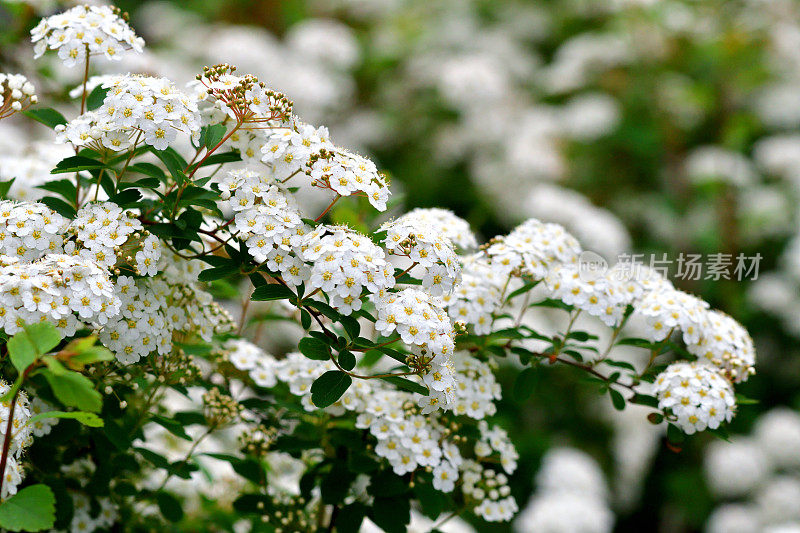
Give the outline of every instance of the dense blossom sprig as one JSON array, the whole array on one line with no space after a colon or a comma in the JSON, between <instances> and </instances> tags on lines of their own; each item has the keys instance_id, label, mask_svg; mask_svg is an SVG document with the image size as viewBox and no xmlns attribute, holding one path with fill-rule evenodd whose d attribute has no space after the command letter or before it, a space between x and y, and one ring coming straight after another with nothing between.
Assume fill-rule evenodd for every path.
<instances>
[{"instance_id":1,"label":"dense blossom sprig","mask_svg":"<svg viewBox=\"0 0 800 533\"><path fill-rule=\"evenodd\" d=\"M69 142L76 146L86 146L98 149L107 148L114 151L126 150L140 142L152 146L158 150L163 150L176 143L178 132L195 137L199 134L200 126L196 103L180 90L168 79L129 74L115 77L101 85L109 90L103 103L98 109L83 114L65 125L58 127L57 142Z\"/></svg>"},{"instance_id":2,"label":"dense blossom sprig","mask_svg":"<svg viewBox=\"0 0 800 533\"><path fill-rule=\"evenodd\" d=\"M58 56L67 68L82 63L90 55L101 55L110 60L118 61L122 59L122 52L129 49L142 53L145 40L137 36L127 21L127 16L116 7L82 5L43 19L31 31L31 40L35 43L34 50L35 57L41 57L47 49L58 50Z\"/></svg>"}]
</instances>

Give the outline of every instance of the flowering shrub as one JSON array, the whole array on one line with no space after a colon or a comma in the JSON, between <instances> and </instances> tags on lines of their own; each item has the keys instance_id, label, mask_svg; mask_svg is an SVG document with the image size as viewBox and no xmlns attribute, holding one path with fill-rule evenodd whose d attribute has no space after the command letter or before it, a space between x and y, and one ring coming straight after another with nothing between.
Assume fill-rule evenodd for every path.
<instances>
[{"instance_id":1,"label":"flowering shrub","mask_svg":"<svg viewBox=\"0 0 800 533\"><path fill-rule=\"evenodd\" d=\"M4 201L0 206L4 352L0 526L14 530L66 529L89 531L122 523L131 529L164 527L165 520L190 530L242 521L254 529L356 531L366 517L387 531L404 531L414 508L431 518L469 512L487 522L510 521L519 509L509 484L520 458L507 432L492 418L503 395L530 395L534 378L556 364L575 368L621 411L629 403L647 407L650 422L667 424L673 442L698 431L717 431L736 414L734 387L754 373L755 351L744 327L642 265L620 263L604 273L586 271L580 242L558 224L531 219L482 245L464 220L443 209L417 209L403 215L390 198L390 179L370 160L333 143L327 128L306 124L294 113L291 98L227 64L207 67L185 88L167 79L135 74L89 77L91 64L143 52L143 41L114 8L78 7L43 20L31 31L37 57L54 49L65 67L84 68L83 81L70 118L51 108L22 109L36 101L29 83L17 75L3 75L4 114L20 111L53 129L52 141L75 151L54 164L35 201ZM269 354L258 344L259 335L278 335L286 322L296 335L289 350ZM533 307L562 314L563 328L531 327L525 315ZM328 222L333 205L349 201L358 215L358 229ZM502 359L520 366L513 390L502 391L493 373ZM639 349L646 366L640 371L615 355L624 346ZM187 482L205 474L221 489L202 496ZM607 332L604 339L577 326L587 315ZM325 199L319 212L307 211L301 195ZM226 475L216 475L208 461L227 465ZM282 477L300 478L296 494ZM244 294L241 309L230 303Z\"/></svg>"}]
</instances>

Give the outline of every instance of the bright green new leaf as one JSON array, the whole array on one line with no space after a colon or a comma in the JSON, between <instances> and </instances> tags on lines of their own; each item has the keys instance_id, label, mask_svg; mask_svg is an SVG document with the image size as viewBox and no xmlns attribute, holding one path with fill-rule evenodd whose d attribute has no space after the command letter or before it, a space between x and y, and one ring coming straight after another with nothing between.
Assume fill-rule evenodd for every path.
<instances>
[{"instance_id":1,"label":"bright green new leaf","mask_svg":"<svg viewBox=\"0 0 800 533\"><path fill-rule=\"evenodd\" d=\"M94 413L79 411L66 412L60 411L50 411L48 412L41 413L30 418L27 424L29 425L34 423L39 420L52 418L65 419L73 419L89 427L104 427L104 421Z\"/></svg>"},{"instance_id":2,"label":"bright green new leaf","mask_svg":"<svg viewBox=\"0 0 800 533\"><path fill-rule=\"evenodd\" d=\"M25 325L22 330L13 336L8 342L8 348L11 360L17 370L21 373L40 356L48 352L58 345L62 338L61 333L56 329L54 325L48 322L42 322L35 324Z\"/></svg>"},{"instance_id":3,"label":"bright green new leaf","mask_svg":"<svg viewBox=\"0 0 800 533\"><path fill-rule=\"evenodd\" d=\"M0 527L13 531L40 531L52 528L55 521L55 498L50 488L42 483L23 488L15 495L0 505Z\"/></svg>"},{"instance_id":4,"label":"bright green new leaf","mask_svg":"<svg viewBox=\"0 0 800 533\"><path fill-rule=\"evenodd\" d=\"M94 389L92 381L83 375L76 372L66 372L62 374L57 374L48 369L43 373L58 400L67 407L74 407L83 411L95 412L99 412L102 406L102 398L99 392Z\"/></svg>"}]
</instances>

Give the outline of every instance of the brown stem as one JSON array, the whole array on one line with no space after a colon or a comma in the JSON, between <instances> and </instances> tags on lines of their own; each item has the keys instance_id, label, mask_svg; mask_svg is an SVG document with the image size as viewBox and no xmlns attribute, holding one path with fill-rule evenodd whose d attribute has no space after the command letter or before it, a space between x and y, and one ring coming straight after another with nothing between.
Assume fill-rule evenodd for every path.
<instances>
[{"instance_id":1,"label":"brown stem","mask_svg":"<svg viewBox=\"0 0 800 533\"><path fill-rule=\"evenodd\" d=\"M2 493L2 489L5 479L5 473L10 447L13 424L14 413L18 395L20 390L18 388L11 401L9 418L7 423L2 452L2 457L0 457L0 494Z\"/></svg>"},{"instance_id":2,"label":"brown stem","mask_svg":"<svg viewBox=\"0 0 800 533\"><path fill-rule=\"evenodd\" d=\"M315 222L317 222L321 220L336 203L342 196L337 193L337 195L334 199L326 208L315 220Z\"/></svg>"}]
</instances>

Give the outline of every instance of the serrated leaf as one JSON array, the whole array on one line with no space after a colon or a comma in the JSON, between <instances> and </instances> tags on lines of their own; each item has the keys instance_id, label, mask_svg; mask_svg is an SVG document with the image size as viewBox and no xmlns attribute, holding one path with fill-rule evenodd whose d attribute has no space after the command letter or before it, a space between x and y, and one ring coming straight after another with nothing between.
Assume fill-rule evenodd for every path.
<instances>
[{"instance_id":1,"label":"serrated leaf","mask_svg":"<svg viewBox=\"0 0 800 533\"><path fill-rule=\"evenodd\" d=\"M352 383L352 378L347 374L338 370L333 370L326 372L314 381L311 387L312 399L313 404L320 408L324 408L336 402L346 391Z\"/></svg>"},{"instance_id":2,"label":"serrated leaf","mask_svg":"<svg viewBox=\"0 0 800 533\"><path fill-rule=\"evenodd\" d=\"M19 372L22 372L40 356L45 354L51 350L61 342L62 335L54 325L48 322L41 322L34 324L28 324L24 325L22 330L17 333L10 339L7 344L11 361Z\"/></svg>"},{"instance_id":3,"label":"serrated leaf","mask_svg":"<svg viewBox=\"0 0 800 533\"><path fill-rule=\"evenodd\" d=\"M54 197L45 197L39 200L39 201L54 211L69 219L75 218L77 212L74 207L62 199Z\"/></svg>"},{"instance_id":4,"label":"serrated leaf","mask_svg":"<svg viewBox=\"0 0 800 533\"><path fill-rule=\"evenodd\" d=\"M52 528L55 521L55 497L52 491L47 485L37 484L23 488L11 498L0 504L0 526L10 531L40 531Z\"/></svg>"},{"instance_id":5,"label":"serrated leaf","mask_svg":"<svg viewBox=\"0 0 800 533\"><path fill-rule=\"evenodd\" d=\"M57 374L49 370L43 372L57 399L63 404L68 407L75 407L82 411L99 412L102 406L102 397L99 392L94 389L92 381L86 377L79 373L70 371L62 374Z\"/></svg>"}]
</instances>

